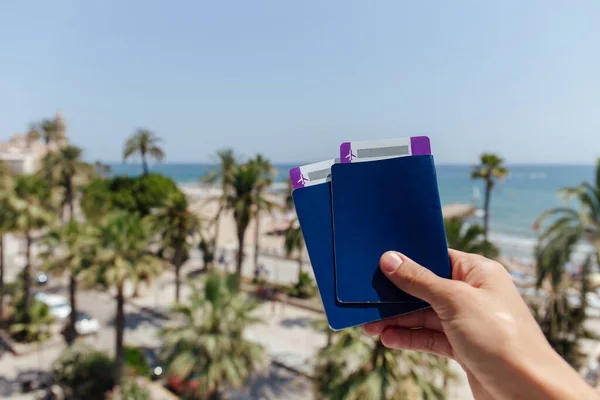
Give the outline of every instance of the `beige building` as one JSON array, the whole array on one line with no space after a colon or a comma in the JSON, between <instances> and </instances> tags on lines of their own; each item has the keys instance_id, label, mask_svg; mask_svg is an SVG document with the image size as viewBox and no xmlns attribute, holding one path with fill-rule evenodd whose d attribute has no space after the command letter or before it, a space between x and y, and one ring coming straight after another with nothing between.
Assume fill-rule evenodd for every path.
<instances>
[{"instance_id":1,"label":"beige building","mask_svg":"<svg viewBox=\"0 0 600 400\"><path fill-rule=\"evenodd\" d=\"M66 125L61 114L57 113L54 121L58 134L57 136L63 138L56 143L50 143L47 145L38 138L33 137L33 135L16 134L11 137L5 142L0 142L0 160L4 161L10 168L13 174L30 174L34 173L40 168L42 159L46 155L48 151L52 151L63 145L66 141Z\"/></svg>"}]
</instances>

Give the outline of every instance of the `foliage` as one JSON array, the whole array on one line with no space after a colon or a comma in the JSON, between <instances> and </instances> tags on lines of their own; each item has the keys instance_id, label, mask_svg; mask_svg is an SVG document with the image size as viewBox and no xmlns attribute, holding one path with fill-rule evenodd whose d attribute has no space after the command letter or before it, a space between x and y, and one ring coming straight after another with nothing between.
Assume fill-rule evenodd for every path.
<instances>
[{"instance_id":1,"label":"foliage","mask_svg":"<svg viewBox=\"0 0 600 400\"><path fill-rule=\"evenodd\" d=\"M371 399L376 400L418 398L429 400L443 399L445 395L443 389L434 383L446 377L451 377L451 373L440 358L428 354L409 351L397 351L386 348L378 338L368 337L362 333L361 328L350 328L336 334L332 344L326 347L319 353L316 368L316 390L320 399Z\"/></svg>"},{"instance_id":2,"label":"foliage","mask_svg":"<svg viewBox=\"0 0 600 400\"><path fill-rule=\"evenodd\" d=\"M204 183L214 184L219 181L221 185L221 195L217 198L219 206L212 223L215 227L213 239L210 243L207 240L206 245L210 245L210 249L206 246L207 252L214 255L216 252L216 246L219 233L221 213L227 208L227 199L231 190L233 178L233 174L234 166L237 165L237 158L232 149L224 149L217 152L217 156L219 160L219 168L203 176L201 180Z\"/></svg>"},{"instance_id":3,"label":"foliage","mask_svg":"<svg viewBox=\"0 0 600 400\"><path fill-rule=\"evenodd\" d=\"M202 398L216 398L226 386L240 387L256 369L264 357L262 347L245 339L243 333L248 326L261 321L253 315L259 303L250 299L244 294L236 291L234 281L212 273L206 278L203 287L191 283L192 294L189 305L175 307L173 311L175 320L182 320L181 325L164 329L162 333L164 354L169 374L188 381L196 381L194 394Z\"/></svg>"},{"instance_id":4,"label":"foliage","mask_svg":"<svg viewBox=\"0 0 600 400\"><path fill-rule=\"evenodd\" d=\"M504 165L504 160L500 157L491 153L485 153L481 155L480 164L474 167L470 177L473 179L482 179L485 183L485 190L484 209L485 213L484 218L484 224L483 228L485 241L488 241L489 225L489 216L490 206L491 190L494 188L496 181L500 181L508 174L508 170Z\"/></svg>"},{"instance_id":5,"label":"foliage","mask_svg":"<svg viewBox=\"0 0 600 400\"><path fill-rule=\"evenodd\" d=\"M188 258L191 245L187 239L200 231L201 221L195 214L188 210L188 205L186 197L180 192L170 193L163 206L155 209L148 218L151 231L158 237L159 253L164 259L175 267L176 281L176 302L180 301L180 268Z\"/></svg>"},{"instance_id":6,"label":"foliage","mask_svg":"<svg viewBox=\"0 0 600 400\"><path fill-rule=\"evenodd\" d=\"M70 211L70 218L73 218L75 200L82 181L89 179L94 175L94 168L89 164L82 160L83 149L70 145L69 146L61 147L58 151L49 153L44 158L43 167L38 173L41 177L48 176L59 191L60 203L60 210L64 211L67 206Z\"/></svg>"},{"instance_id":7,"label":"foliage","mask_svg":"<svg viewBox=\"0 0 600 400\"><path fill-rule=\"evenodd\" d=\"M262 170L253 162L243 165L234 165L232 173L231 192L227 194L225 200L226 208L233 210L234 219L235 221L238 245L238 249L236 273L238 276L238 281L241 277L241 271L244 255L244 251L245 233L254 214L254 210L258 203L265 200L256 196L257 187L261 184L261 178Z\"/></svg>"},{"instance_id":8,"label":"foliage","mask_svg":"<svg viewBox=\"0 0 600 400\"><path fill-rule=\"evenodd\" d=\"M150 367L146 358L143 351L139 348L130 346L124 346L124 357L125 361L126 375L132 375L139 376L148 377L150 373Z\"/></svg>"},{"instance_id":9,"label":"foliage","mask_svg":"<svg viewBox=\"0 0 600 400\"><path fill-rule=\"evenodd\" d=\"M568 362L576 368L581 364L581 351L579 347L581 339L588 338L592 335L585 327L587 299L586 295L589 290L589 277L593 256L599 261L600 241L600 158L597 165L595 181L593 183L585 182L576 187L562 189L559 193L569 200L575 200L576 206L572 208L564 206L548 210L541 215L536 222L536 226L544 227L545 222L549 222L539 237L539 241L536 251L536 263L537 285L540 288L547 279L551 285L547 300L533 306L536 317L546 337L555 350ZM580 282L574 281L564 268L570 260L574 248L581 240L589 242L595 249L595 253L589 254L583 266ZM580 293L578 300L568 294L568 287L578 286Z\"/></svg>"},{"instance_id":10,"label":"foliage","mask_svg":"<svg viewBox=\"0 0 600 400\"><path fill-rule=\"evenodd\" d=\"M165 156L164 152L160 146L161 139L152 132L146 129L139 129L130 137L129 137L125 144L123 154L123 160L125 161L134 156L139 155L142 161L144 175L148 175L147 157L152 158L158 161L162 161Z\"/></svg>"},{"instance_id":11,"label":"foliage","mask_svg":"<svg viewBox=\"0 0 600 400\"><path fill-rule=\"evenodd\" d=\"M151 400L151 395L148 389L144 386L145 382L141 379L126 378L120 385L115 387L111 393L107 397L111 400Z\"/></svg>"},{"instance_id":12,"label":"foliage","mask_svg":"<svg viewBox=\"0 0 600 400\"><path fill-rule=\"evenodd\" d=\"M474 224L472 225L465 224L463 220L457 219L445 220L445 227L448 246L453 249L471 253L481 254L489 258L496 258L499 254L497 247L492 243L483 239L484 233L483 228L479 225Z\"/></svg>"},{"instance_id":13,"label":"foliage","mask_svg":"<svg viewBox=\"0 0 600 400\"><path fill-rule=\"evenodd\" d=\"M258 180L256 184L255 193L254 218L255 220L254 245L254 268L255 274L254 279L258 280L258 259L260 251L260 216L262 211L271 212L275 204L269 200L267 196L265 196L265 192L272 183L277 171L271 164L270 161L265 158L260 154L258 154L249 162L255 165L258 170Z\"/></svg>"},{"instance_id":14,"label":"foliage","mask_svg":"<svg viewBox=\"0 0 600 400\"><path fill-rule=\"evenodd\" d=\"M55 382L61 386L69 398L78 399L100 400L105 398L105 394L114 386L114 361L105 353L95 349L91 346L83 343L79 343L64 350L52 366L52 374Z\"/></svg>"},{"instance_id":15,"label":"foliage","mask_svg":"<svg viewBox=\"0 0 600 400\"><path fill-rule=\"evenodd\" d=\"M71 312L66 338L69 344L73 342L77 336L76 323L77 309L76 293L80 274L91 266L94 256L94 238L97 233L96 228L89 224L78 222L73 219L64 224L53 228L41 240L46 250L41 253L41 257L44 261L43 269L51 274L59 276L67 273L69 277L69 296Z\"/></svg>"},{"instance_id":16,"label":"foliage","mask_svg":"<svg viewBox=\"0 0 600 400\"><path fill-rule=\"evenodd\" d=\"M33 239L34 232L51 224L53 220L53 216L49 210L50 204L50 191L46 182L34 176L22 175L15 178L15 196L10 196L3 212L5 218L4 223L7 230L19 234L25 238L26 249L25 250L25 264L22 277L23 281L23 301L22 305L24 314L25 322L31 305L30 297L31 273L31 250L34 238Z\"/></svg>"},{"instance_id":17,"label":"foliage","mask_svg":"<svg viewBox=\"0 0 600 400\"><path fill-rule=\"evenodd\" d=\"M568 246L572 248L572 244L582 240L589 242L596 249L596 257L600 262L600 159L597 159L595 182L584 182L576 187L563 188L558 192L567 200L572 200L576 201L576 207L559 207L545 211L536 222L536 226L542 227L548 221L550 225L545 228L539 238L540 246L559 249ZM548 251L545 256L553 256ZM560 264L555 267L560 268L565 264Z\"/></svg>"},{"instance_id":18,"label":"foliage","mask_svg":"<svg viewBox=\"0 0 600 400\"><path fill-rule=\"evenodd\" d=\"M96 221L108 213L116 211L125 211L131 213L136 213L143 217L150 214L154 208L164 206L166 199L177 193L183 195L173 180L159 174L149 174L141 177L120 176L110 179L93 179L83 190L83 195L81 206L87 218Z\"/></svg>"},{"instance_id":19,"label":"foliage","mask_svg":"<svg viewBox=\"0 0 600 400\"><path fill-rule=\"evenodd\" d=\"M24 306L24 296L22 295L16 300L16 312L10 327L10 332L15 339L22 342L33 342L46 340L51 336L50 325L54 322L54 318L50 311L49 307L45 304L37 300L33 299L28 313L25 313Z\"/></svg>"},{"instance_id":20,"label":"foliage","mask_svg":"<svg viewBox=\"0 0 600 400\"><path fill-rule=\"evenodd\" d=\"M137 214L116 213L108 216L98 228L95 245L96 251L92 268L87 269L84 275L84 281L91 285L95 285L105 288L114 288L116 292L116 316L115 327L116 331L115 346L115 359L116 365L115 382L120 383L124 364L123 341L125 326L124 303L125 303L124 290L126 282L132 282L135 286L140 282L148 282L161 271L162 262L147 250L150 244L150 234L147 221L140 218Z\"/></svg>"},{"instance_id":21,"label":"foliage","mask_svg":"<svg viewBox=\"0 0 600 400\"><path fill-rule=\"evenodd\" d=\"M300 283L300 279L302 274L303 259L303 255L305 244L303 234L301 228L296 220L291 223L285 232L284 243L284 247L287 257L291 257L295 253L296 253L298 264L298 283Z\"/></svg>"},{"instance_id":22,"label":"foliage","mask_svg":"<svg viewBox=\"0 0 600 400\"><path fill-rule=\"evenodd\" d=\"M289 291L289 295L300 298L308 298L313 296L317 293L317 289L316 285L313 280L307 272L301 272L298 281L294 285L290 287Z\"/></svg>"}]
</instances>

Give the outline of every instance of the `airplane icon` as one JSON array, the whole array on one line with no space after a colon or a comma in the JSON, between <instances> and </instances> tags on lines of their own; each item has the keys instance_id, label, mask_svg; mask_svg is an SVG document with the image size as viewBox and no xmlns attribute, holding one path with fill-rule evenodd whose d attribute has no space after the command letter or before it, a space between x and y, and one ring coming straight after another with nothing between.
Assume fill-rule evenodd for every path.
<instances>
[{"instance_id":1,"label":"airplane icon","mask_svg":"<svg viewBox=\"0 0 600 400\"><path fill-rule=\"evenodd\" d=\"M354 158L356 158L356 155L353 154L351 149L350 148L348 155L347 155L344 157L350 161Z\"/></svg>"},{"instance_id":2,"label":"airplane icon","mask_svg":"<svg viewBox=\"0 0 600 400\"><path fill-rule=\"evenodd\" d=\"M302 184L304 186L306 181L308 180L302 173L301 171L300 174L300 178L297 183Z\"/></svg>"}]
</instances>

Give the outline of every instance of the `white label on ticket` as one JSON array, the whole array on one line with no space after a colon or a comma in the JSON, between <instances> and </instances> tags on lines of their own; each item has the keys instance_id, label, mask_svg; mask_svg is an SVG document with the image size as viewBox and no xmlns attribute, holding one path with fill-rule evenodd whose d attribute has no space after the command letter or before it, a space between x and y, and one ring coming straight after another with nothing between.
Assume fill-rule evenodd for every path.
<instances>
[{"instance_id":1,"label":"white label on ticket","mask_svg":"<svg viewBox=\"0 0 600 400\"><path fill-rule=\"evenodd\" d=\"M294 168L290 170L290 177L294 189L325 183L330 180L331 172L331 166L337 162L339 162L339 159L332 159Z\"/></svg>"},{"instance_id":2,"label":"white label on ticket","mask_svg":"<svg viewBox=\"0 0 600 400\"><path fill-rule=\"evenodd\" d=\"M350 163L372 161L400 157L416 155L427 155L431 153L429 138L425 136L413 137L390 139L350 142L345 142L340 145L340 163Z\"/></svg>"}]
</instances>

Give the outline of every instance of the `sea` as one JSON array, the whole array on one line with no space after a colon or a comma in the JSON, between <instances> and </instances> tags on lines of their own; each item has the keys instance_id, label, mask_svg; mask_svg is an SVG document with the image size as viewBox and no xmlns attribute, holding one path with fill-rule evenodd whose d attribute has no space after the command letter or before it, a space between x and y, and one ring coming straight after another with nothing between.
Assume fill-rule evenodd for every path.
<instances>
[{"instance_id":1,"label":"sea","mask_svg":"<svg viewBox=\"0 0 600 400\"><path fill-rule=\"evenodd\" d=\"M595 165L531 165L508 165L509 175L494 187L491 198L490 211L490 237L500 248L503 254L522 260L531 261L533 248L536 242L536 231L532 228L536 218L544 211L553 207L565 205L565 200L558 195L559 189L578 185L584 181L592 182L595 178ZM443 165L436 165L438 183L442 204L462 203L472 204L478 208L483 208L484 187L483 182L470 179L472 165ZM150 165L151 171L163 174L172 178L179 184L192 185L200 181L201 177L218 167L208 164L186 164L166 163ZM142 166L132 164L110 164L113 175L140 175ZM277 170L276 185L282 188L288 178L289 169L297 165L275 165ZM589 248L584 245L577 247L575 258L582 258Z\"/></svg>"}]
</instances>

